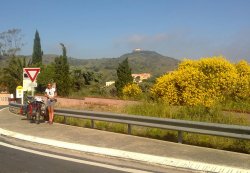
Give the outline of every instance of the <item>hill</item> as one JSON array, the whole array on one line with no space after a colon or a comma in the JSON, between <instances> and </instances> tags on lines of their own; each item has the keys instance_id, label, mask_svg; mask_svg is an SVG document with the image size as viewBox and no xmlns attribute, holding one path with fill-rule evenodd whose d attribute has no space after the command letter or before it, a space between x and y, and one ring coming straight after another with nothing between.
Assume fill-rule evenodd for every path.
<instances>
[{"instance_id":1,"label":"hill","mask_svg":"<svg viewBox=\"0 0 250 173\"><path fill-rule=\"evenodd\" d=\"M156 52L152 51L133 51L135 52L128 53L121 56L117 58L113 58L91 59L79 59L69 58L69 60L70 64L76 68L80 69L91 70L102 73L106 81L109 80L115 80L116 76L116 70L119 64L120 63L126 58L128 58L129 64L132 70L132 73L151 73L152 76L158 76L163 74L169 71L171 71L177 68L179 61L179 60L161 55Z\"/></svg>"},{"instance_id":2,"label":"hill","mask_svg":"<svg viewBox=\"0 0 250 173\"><path fill-rule=\"evenodd\" d=\"M158 76L163 74L169 71L171 71L177 68L179 61L179 60L161 55L156 52L152 51L137 51L135 52L134 52L122 55L119 59L122 61L127 57L131 68L132 69L132 73L150 73L154 76Z\"/></svg>"},{"instance_id":3,"label":"hill","mask_svg":"<svg viewBox=\"0 0 250 173\"><path fill-rule=\"evenodd\" d=\"M133 51L133 52L125 54L117 58L113 58L91 59L79 59L68 57L68 61L72 69L80 69L86 71L93 71L102 74L103 78L103 81L116 80L116 70L119 64L126 58L128 58L129 64L132 70L132 73L151 73L151 75L155 77L163 74L169 71L173 70L178 67L179 60L165 56L159 54L159 53L152 51ZM58 55L51 54L47 54L43 56L43 63L48 64L55 61L54 60ZM7 58L2 58L1 63L2 64ZM31 56L25 56L30 60Z\"/></svg>"}]
</instances>

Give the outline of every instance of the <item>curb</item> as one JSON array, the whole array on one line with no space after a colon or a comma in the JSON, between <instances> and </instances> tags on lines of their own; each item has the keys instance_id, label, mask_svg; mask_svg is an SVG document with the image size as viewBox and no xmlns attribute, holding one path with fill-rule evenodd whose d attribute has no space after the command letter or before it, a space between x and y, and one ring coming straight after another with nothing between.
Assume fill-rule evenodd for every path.
<instances>
[{"instance_id":1,"label":"curb","mask_svg":"<svg viewBox=\"0 0 250 173\"><path fill-rule=\"evenodd\" d=\"M36 143L48 145L62 148L69 149L95 154L126 159L133 160L141 162L145 162L151 164L155 164L180 168L188 169L192 170L209 172L222 173L250 173L250 170L242 169L234 167L222 166L213 164L209 164L201 162L192 161L188 161L180 159L177 159L169 157L164 157L145 154L125 151L121 150L107 148L97 147L85 145L66 142L51 139L47 139L18 133L10 131L0 128L0 135L6 136L18 139Z\"/></svg>"}]
</instances>

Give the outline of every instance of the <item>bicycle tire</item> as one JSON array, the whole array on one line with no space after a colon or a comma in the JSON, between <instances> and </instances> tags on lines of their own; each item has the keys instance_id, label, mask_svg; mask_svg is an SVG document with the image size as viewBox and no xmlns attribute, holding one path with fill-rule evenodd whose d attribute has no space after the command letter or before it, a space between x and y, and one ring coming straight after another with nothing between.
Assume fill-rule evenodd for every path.
<instances>
[{"instance_id":1,"label":"bicycle tire","mask_svg":"<svg viewBox=\"0 0 250 173\"><path fill-rule=\"evenodd\" d=\"M39 109L38 111L37 109L35 118L36 124L37 124L41 123L40 122L41 111Z\"/></svg>"}]
</instances>

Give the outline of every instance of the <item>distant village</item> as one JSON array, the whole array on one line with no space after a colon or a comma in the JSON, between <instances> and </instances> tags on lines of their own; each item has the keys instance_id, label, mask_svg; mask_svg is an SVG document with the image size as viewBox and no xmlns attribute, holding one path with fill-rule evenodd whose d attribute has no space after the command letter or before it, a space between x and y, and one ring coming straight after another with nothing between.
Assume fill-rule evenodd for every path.
<instances>
[{"instance_id":1,"label":"distant village","mask_svg":"<svg viewBox=\"0 0 250 173\"><path fill-rule=\"evenodd\" d=\"M135 83L141 83L142 81L147 79L151 77L151 74L149 73L142 73L138 74L132 74L134 84ZM109 86L114 84L116 82L114 81L108 81L107 83L106 81L106 86Z\"/></svg>"}]
</instances>

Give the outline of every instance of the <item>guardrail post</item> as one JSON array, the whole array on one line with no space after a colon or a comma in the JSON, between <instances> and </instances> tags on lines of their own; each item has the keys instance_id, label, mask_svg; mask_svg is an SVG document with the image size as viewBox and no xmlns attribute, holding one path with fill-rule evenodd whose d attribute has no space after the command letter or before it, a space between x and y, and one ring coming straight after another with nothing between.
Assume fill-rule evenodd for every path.
<instances>
[{"instance_id":1,"label":"guardrail post","mask_svg":"<svg viewBox=\"0 0 250 173\"><path fill-rule=\"evenodd\" d=\"M131 127L132 129L131 124L128 124L128 134L131 134L131 129L132 131Z\"/></svg>"},{"instance_id":2,"label":"guardrail post","mask_svg":"<svg viewBox=\"0 0 250 173\"><path fill-rule=\"evenodd\" d=\"M182 143L183 136L183 132L182 131L178 131L178 143Z\"/></svg>"},{"instance_id":3,"label":"guardrail post","mask_svg":"<svg viewBox=\"0 0 250 173\"><path fill-rule=\"evenodd\" d=\"M91 120L91 128L95 128L94 120Z\"/></svg>"},{"instance_id":4,"label":"guardrail post","mask_svg":"<svg viewBox=\"0 0 250 173\"><path fill-rule=\"evenodd\" d=\"M63 123L66 124L66 116L64 116Z\"/></svg>"}]
</instances>

